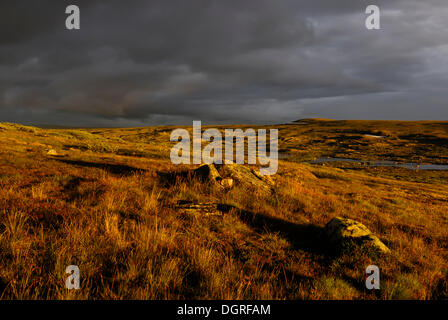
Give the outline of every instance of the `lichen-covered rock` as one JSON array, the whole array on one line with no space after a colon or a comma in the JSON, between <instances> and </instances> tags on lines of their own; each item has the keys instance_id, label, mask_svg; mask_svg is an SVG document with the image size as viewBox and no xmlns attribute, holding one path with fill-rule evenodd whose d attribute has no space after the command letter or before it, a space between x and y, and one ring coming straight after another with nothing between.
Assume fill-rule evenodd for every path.
<instances>
[{"instance_id":1,"label":"lichen-covered rock","mask_svg":"<svg viewBox=\"0 0 448 320\"><path fill-rule=\"evenodd\" d=\"M218 172L224 177L230 177L238 182L242 184L248 184L257 187L265 189L270 189L274 184L274 183L271 177L267 175L261 175L256 170L244 165L238 164L222 164L220 165L216 165Z\"/></svg>"},{"instance_id":2,"label":"lichen-covered rock","mask_svg":"<svg viewBox=\"0 0 448 320\"><path fill-rule=\"evenodd\" d=\"M352 241L363 244L369 244L381 252L386 253L390 252L389 248L381 242L379 238L372 233L366 226L359 222L351 219L339 217L334 217L325 227L325 233L331 244L336 245L342 245L348 241Z\"/></svg>"}]
</instances>

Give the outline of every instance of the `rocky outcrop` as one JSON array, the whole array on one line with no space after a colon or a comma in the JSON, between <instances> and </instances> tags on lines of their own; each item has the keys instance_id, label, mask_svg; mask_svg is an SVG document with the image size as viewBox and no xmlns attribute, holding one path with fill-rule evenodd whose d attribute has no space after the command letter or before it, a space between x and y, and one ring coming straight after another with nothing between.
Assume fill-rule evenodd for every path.
<instances>
[{"instance_id":1,"label":"rocky outcrop","mask_svg":"<svg viewBox=\"0 0 448 320\"><path fill-rule=\"evenodd\" d=\"M381 242L379 238L370 231L366 226L359 222L351 219L339 217L334 217L325 227L325 234L331 244L339 247L343 245L348 242L356 243L362 245L369 245L383 253L389 253L390 251L388 247Z\"/></svg>"},{"instance_id":2,"label":"rocky outcrop","mask_svg":"<svg viewBox=\"0 0 448 320\"><path fill-rule=\"evenodd\" d=\"M238 164L226 164L218 165L210 164L208 165L202 165L194 171L194 175L199 177L204 180L208 180L220 187L226 189L230 189L236 185L240 185L247 188L251 188L263 193L270 194L274 185L273 180L268 176L262 176L255 170L247 166Z\"/></svg>"}]
</instances>

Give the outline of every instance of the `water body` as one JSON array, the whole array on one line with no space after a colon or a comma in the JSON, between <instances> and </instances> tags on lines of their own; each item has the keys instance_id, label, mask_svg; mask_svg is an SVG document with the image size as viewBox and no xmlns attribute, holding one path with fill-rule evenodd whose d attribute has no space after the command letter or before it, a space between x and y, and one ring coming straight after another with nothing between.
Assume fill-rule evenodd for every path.
<instances>
[{"instance_id":1,"label":"water body","mask_svg":"<svg viewBox=\"0 0 448 320\"><path fill-rule=\"evenodd\" d=\"M364 134L364 136L368 137L382 139L387 137L385 136L376 135L368 134Z\"/></svg>"},{"instance_id":2,"label":"water body","mask_svg":"<svg viewBox=\"0 0 448 320\"><path fill-rule=\"evenodd\" d=\"M392 161L365 161L353 159L345 158L336 158L325 157L321 158L318 158L310 163L315 163L320 164L318 163L335 162L346 162L364 164L371 167L400 167L415 170L448 170L448 165L432 164L403 163L399 163Z\"/></svg>"}]
</instances>

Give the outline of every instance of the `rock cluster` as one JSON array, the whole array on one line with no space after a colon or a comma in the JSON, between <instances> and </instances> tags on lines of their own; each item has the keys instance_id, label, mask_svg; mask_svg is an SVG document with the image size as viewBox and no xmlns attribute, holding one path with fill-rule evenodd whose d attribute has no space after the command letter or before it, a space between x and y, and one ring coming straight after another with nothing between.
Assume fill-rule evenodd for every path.
<instances>
[{"instance_id":1,"label":"rock cluster","mask_svg":"<svg viewBox=\"0 0 448 320\"><path fill-rule=\"evenodd\" d=\"M201 166L194 171L194 175L206 180L210 181L214 184L225 189L229 189L233 187L237 184L247 188L257 189L260 192L268 194L272 192L272 188L274 184L273 180L268 176L262 176L255 170L247 166L236 164L231 164L219 165L209 164Z\"/></svg>"}]
</instances>

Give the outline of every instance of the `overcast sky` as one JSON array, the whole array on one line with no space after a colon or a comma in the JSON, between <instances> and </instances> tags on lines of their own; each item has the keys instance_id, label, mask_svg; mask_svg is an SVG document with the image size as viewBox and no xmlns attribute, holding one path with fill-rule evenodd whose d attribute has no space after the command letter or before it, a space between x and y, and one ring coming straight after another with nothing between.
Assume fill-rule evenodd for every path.
<instances>
[{"instance_id":1,"label":"overcast sky","mask_svg":"<svg viewBox=\"0 0 448 320\"><path fill-rule=\"evenodd\" d=\"M0 0L0 121L75 126L133 126L167 124L191 124L191 120L201 120L207 124L242 123L283 123L301 118L318 117L341 119L361 119L448 120L448 0L442 0L211 0L110 0L106 1L20 0ZM81 12L81 30L70 31L65 28L65 7L70 4L79 5ZM368 4L377 4L381 10L381 30L367 30L365 26L365 10Z\"/></svg>"}]
</instances>

